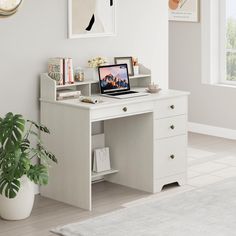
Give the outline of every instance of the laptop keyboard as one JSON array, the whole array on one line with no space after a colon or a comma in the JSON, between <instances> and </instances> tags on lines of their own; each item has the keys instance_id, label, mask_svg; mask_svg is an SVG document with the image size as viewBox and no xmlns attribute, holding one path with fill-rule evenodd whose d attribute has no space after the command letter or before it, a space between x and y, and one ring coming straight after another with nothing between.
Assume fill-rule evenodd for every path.
<instances>
[{"instance_id":1,"label":"laptop keyboard","mask_svg":"<svg viewBox=\"0 0 236 236\"><path fill-rule=\"evenodd\" d=\"M120 92L109 94L111 96L116 96L129 94L139 93L135 91L123 91L125 92Z\"/></svg>"}]
</instances>

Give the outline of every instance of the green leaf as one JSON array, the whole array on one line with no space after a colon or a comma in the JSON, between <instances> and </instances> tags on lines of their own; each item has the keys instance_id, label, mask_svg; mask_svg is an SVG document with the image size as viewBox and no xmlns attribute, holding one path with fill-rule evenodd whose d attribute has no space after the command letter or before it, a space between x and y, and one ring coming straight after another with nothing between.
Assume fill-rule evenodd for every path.
<instances>
[{"instance_id":1,"label":"green leaf","mask_svg":"<svg viewBox=\"0 0 236 236\"><path fill-rule=\"evenodd\" d=\"M25 174L26 174L30 167L30 163L31 165L30 159L28 159L28 153L26 153L22 152L20 148L19 148L12 152L5 152L4 154L4 158L1 159L0 163L0 167L6 178L7 176L8 180L10 180L17 179L21 177Z\"/></svg>"},{"instance_id":2,"label":"green leaf","mask_svg":"<svg viewBox=\"0 0 236 236\"><path fill-rule=\"evenodd\" d=\"M37 149L32 148L31 151L31 152L35 155L42 161L43 161L44 164L48 164L49 161L54 161L52 162L58 163L57 159L54 154L46 150L42 145L43 144L38 143L37 145Z\"/></svg>"},{"instance_id":3,"label":"green leaf","mask_svg":"<svg viewBox=\"0 0 236 236\"><path fill-rule=\"evenodd\" d=\"M39 130L41 131L49 134L50 133L49 129L45 126L41 124L37 124L36 122L29 120L26 121L30 123L33 125Z\"/></svg>"},{"instance_id":4,"label":"green leaf","mask_svg":"<svg viewBox=\"0 0 236 236\"><path fill-rule=\"evenodd\" d=\"M6 177L2 177L0 180L0 194L6 196L6 197L11 199L16 197L17 194L20 188L20 181L17 179L13 179L15 180L9 181Z\"/></svg>"},{"instance_id":5,"label":"green leaf","mask_svg":"<svg viewBox=\"0 0 236 236\"><path fill-rule=\"evenodd\" d=\"M24 152L30 148L30 142L27 138L25 139L21 142L20 147L22 151L23 152Z\"/></svg>"},{"instance_id":6,"label":"green leaf","mask_svg":"<svg viewBox=\"0 0 236 236\"><path fill-rule=\"evenodd\" d=\"M44 151L46 157L47 155L47 158L56 163L58 163L58 161L54 154L45 150Z\"/></svg>"},{"instance_id":7,"label":"green leaf","mask_svg":"<svg viewBox=\"0 0 236 236\"><path fill-rule=\"evenodd\" d=\"M21 141L25 126L25 121L21 115L14 115L11 113L7 113L7 115L1 120L0 125L0 142L2 147L7 150L12 150L17 146L18 146Z\"/></svg>"},{"instance_id":8,"label":"green leaf","mask_svg":"<svg viewBox=\"0 0 236 236\"><path fill-rule=\"evenodd\" d=\"M31 165L31 166L27 174L28 178L36 184L43 185L47 185L48 183L48 171L47 169L44 165L40 164L36 164L35 166Z\"/></svg>"}]
</instances>

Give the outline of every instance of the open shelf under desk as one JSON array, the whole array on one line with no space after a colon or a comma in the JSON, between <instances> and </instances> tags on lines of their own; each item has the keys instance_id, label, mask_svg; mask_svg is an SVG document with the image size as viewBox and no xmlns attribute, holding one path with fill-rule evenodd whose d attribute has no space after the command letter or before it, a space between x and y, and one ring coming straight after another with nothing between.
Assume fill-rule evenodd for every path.
<instances>
[{"instance_id":1,"label":"open shelf under desk","mask_svg":"<svg viewBox=\"0 0 236 236\"><path fill-rule=\"evenodd\" d=\"M119 172L119 170L117 170L111 169L111 170L100 172L92 172L92 181L96 178L97 178L108 175L114 174Z\"/></svg>"}]
</instances>

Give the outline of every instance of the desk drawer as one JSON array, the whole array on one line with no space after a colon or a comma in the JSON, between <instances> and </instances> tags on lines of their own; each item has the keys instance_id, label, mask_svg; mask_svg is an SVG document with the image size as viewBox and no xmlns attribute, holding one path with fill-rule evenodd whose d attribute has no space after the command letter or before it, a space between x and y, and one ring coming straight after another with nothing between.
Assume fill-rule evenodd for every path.
<instances>
[{"instance_id":1,"label":"desk drawer","mask_svg":"<svg viewBox=\"0 0 236 236\"><path fill-rule=\"evenodd\" d=\"M182 116L177 116L163 119L155 120L155 139L159 139L166 138L174 136L186 134L187 132L187 115L180 115Z\"/></svg>"},{"instance_id":2,"label":"desk drawer","mask_svg":"<svg viewBox=\"0 0 236 236\"><path fill-rule=\"evenodd\" d=\"M158 179L186 172L187 166L187 157L186 153L187 145L187 135L183 135L179 136L166 139L160 140L156 140L155 143L155 159L154 163L155 169L154 167L155 173L155 178L159 178Z\"/></svg>"},{"instance_id":3,"label":"desk drawer","mask_svg":"<svg viewBox=\"0 0 236 236\"><path fill-rule=\"evenodd\" d=\"M145 113L154 111L153 110L153 102L144 102L146 103L129 104L125 105L121 105L112 107L108 107L99 109L92 110L91 115L91 119L92 121L96 121L110 119L115 118L128 116L132 115Z\"/></svg>"},{"instance_id":4,"label":"desk drawer","mask_svg":"<svg viewBox=\"0 0 236 236\"><path fill-rule=\"evenodd\" d=\"M187 114L187 97L180 97L176 98L170 99L158 101L155 104L155 118L157 119L174 116L180 115Z\"/></svg>"}]
</instances>

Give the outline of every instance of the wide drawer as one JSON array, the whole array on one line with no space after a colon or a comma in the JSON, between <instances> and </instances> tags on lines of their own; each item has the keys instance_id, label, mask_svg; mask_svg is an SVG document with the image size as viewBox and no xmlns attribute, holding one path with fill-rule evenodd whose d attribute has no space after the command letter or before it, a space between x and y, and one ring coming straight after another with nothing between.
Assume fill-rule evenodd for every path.
<instances>
[{"instance_id":1,"label":"wide drawer","mask_svg":"<svg viewBox=\"0 0 236 236\"><path fill-rule=\"evenodd\" d=\"M185 97L181 97L170 99L169 99L158 101L155 104L155 117L156 119L168 117L179 115L187 114L187 97L183 96Z\"/></svg>"},{"instance_id":2,"label":"wide drawer","mask_svg":"<svg viewBox=\"0 0 236 236\"><path fill-rule=\"evenodd\" d=\"M92 110L91 115L91 119L92 121L96 121L110 119L115 118L128 116L138 114L153 112L153 102L145 102L143 103L132 104L122 105L117 105L117 106L101 108Z\"/></svg>"},{"instance_id":3,"label":"wide drawer","mask_svg":"<svg viewBox=\"0 0 236 236\"><path fill-rule=\"evenodd\" d=\"M174 175L186 172L187 168L187 135L182 135L180 136L174 137L166 139L160 140L156 140L155 143L155 153L154 166L155 178L159 179L165 177Z\"/></svg>"},{"instance_id":4,"label":"wide drawer","mask_svg":"<svg viewBox=\"0 0 236 236\"><path fill-rule=\"evenodd\" d=\"M182 116L177 116L169 118L159 119L160 120L155 120L155 130L154 135L155 133L155 139L159 139L171 137L179 135L182 135L187 133L187 115L180 115Z\"/></svg>"}]
</instances>

